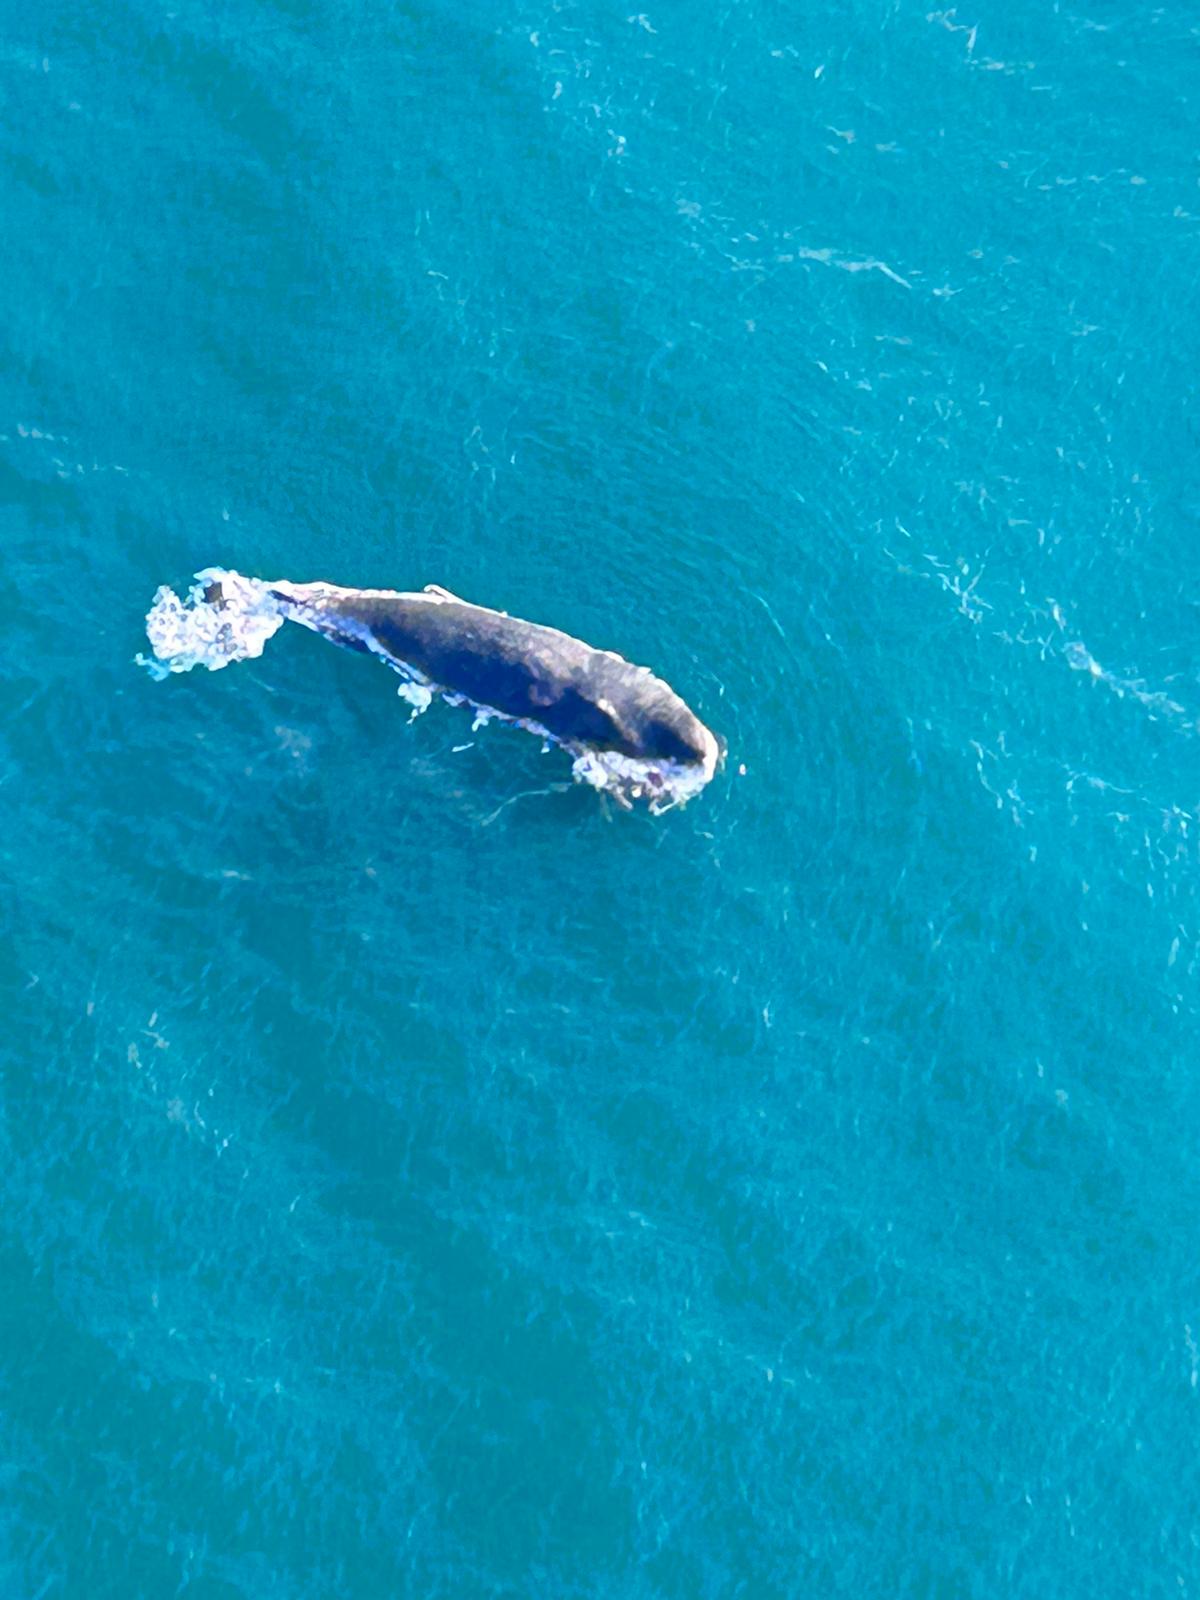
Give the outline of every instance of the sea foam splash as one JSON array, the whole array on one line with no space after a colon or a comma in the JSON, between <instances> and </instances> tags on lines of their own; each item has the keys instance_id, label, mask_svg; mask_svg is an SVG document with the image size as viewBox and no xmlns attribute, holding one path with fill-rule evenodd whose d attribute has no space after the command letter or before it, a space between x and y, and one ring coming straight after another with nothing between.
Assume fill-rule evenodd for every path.
<instances>
[{"instance_id":1,"label":"sea foam splash","mask_svg":"<svg viewBox=\"0 0 1200 1600\"><path fill-rule=\"evenodd\" d=\"M701 792L713 775L713 764L683 764L668 760L653 761L625 756L616 751L566 746L573 754L572 772L575 779L611 796L624 808L631 809L634 801L645 801L651 814L658 815L682 805Z\"/></svg>"},{"instance_id":2,"label":"sea foam splash","mask_svg":"<svg viewBox=\"0 0 1200 1600\"><path fill-rule=\"evenodd\" d=\"M296 597L289 597L287 583L268 583L219 567L199 571L183 599L165 584L156 591L145 625L154 658L135 658L158 680L202 666L214 672L232 663L261 656L265 644L289 618L344 644L346 633ZM655 816L681 805L699 793L712 778L718 757L716 745L703 765L634 758L616 752L559 740L540 724L512 717L424 679L411 665L386 653L371 639L367 646L404 679L398 692L412 707L411 719L429 707L435 695L451 706L468 706L474 713L473 732L493 720L518 727L543 739L545 749L555 744L571 755L574 780L611 796L623 809L644 801Z\"/></svg>"},{"instance_id":3,"label":"sea foam splash","mask_svg":"<svg viewBox=\"0 0 1200 1600\"><path fill-rule=\"evenodd\" d=\"M157 679L203 666L212 672L235 662L261 656L265 644L284 623L285 616L266 583L224 569L212 568L199 572L183 601L168 585L158 588L145 622L154 659L137 658Z\"/></svg>"}]
</instances>

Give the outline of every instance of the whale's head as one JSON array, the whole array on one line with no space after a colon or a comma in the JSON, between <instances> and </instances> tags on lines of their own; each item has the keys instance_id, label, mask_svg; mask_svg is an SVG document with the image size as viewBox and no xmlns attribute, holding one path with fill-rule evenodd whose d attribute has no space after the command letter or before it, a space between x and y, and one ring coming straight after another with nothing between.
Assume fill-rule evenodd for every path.
<instances>
[{"instance_id":1,"label":"whale's head","mask_svg":"<svg viewBox=\"0 0 1200 1600\"><path fill-rule=\"evenodd\" d=\"M647 672L642 675L634 693L623 697L619 716L606 699L599 702L602 708L613 711L613 719L622 735L619 746L623 753L638 759L669 762L703 770L706 782L713 774L722 753L717 739L682 699L663 682Z\"/></svg>"}]
</instances>

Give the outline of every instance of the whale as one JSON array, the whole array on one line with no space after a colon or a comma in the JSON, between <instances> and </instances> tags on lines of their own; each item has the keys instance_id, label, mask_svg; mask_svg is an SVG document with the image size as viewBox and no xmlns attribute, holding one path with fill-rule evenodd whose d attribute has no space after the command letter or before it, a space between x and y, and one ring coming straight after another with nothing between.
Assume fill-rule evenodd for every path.
<instances>
[{"instance_id":1,"label":"whale","mask_svg":"<svg viewBox=\"0 0 1200 1600\"><path fill-rule=\"evenodd\" d=\"M684 803L711 781L722 754L720 741L678 693L652 670L554 627L463 599L435 583L417 591L345 587L330 583L251 579L230 570L211 568L200 572L185 602L166 586L157 592L146 625L155 660L144 662L161 676L203 665L212 670L261 653L265 641L288 620L348 649L377 656L402 677L400 692L418 713L436 698L475 709L477 725L495 718L530 731L572 755L574 777L612 795L624 807L643 800L656 812Z\"/></svg>"}]
</instances>

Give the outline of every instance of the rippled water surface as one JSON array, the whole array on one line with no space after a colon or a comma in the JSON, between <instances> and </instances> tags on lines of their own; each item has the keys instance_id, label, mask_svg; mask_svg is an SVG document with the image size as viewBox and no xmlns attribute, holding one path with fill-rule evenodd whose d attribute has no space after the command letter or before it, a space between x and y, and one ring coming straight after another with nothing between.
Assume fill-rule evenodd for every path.
<instances>
[{"instance_id":1,"label":"rippled water surface","mask_svg":"<svg viewBox=\"0 0 1200 1600\"><path fill-rule=\"evenodd\" d=\"M0 1164L0 1591L16 1600L729 1599L1200 1595L1197 973L1200 774L1196 13L1185 6L875 3L624 6L214 0L0 3ZM269 576L410 588L432 581L651 664L729 744L726 765L700 800L663 818L615 813L526 736L440 706L411 723L388 672L291 628L237 671L154 682L134 666L152 593L214 563Z\"/></svg>"}]
</instances>

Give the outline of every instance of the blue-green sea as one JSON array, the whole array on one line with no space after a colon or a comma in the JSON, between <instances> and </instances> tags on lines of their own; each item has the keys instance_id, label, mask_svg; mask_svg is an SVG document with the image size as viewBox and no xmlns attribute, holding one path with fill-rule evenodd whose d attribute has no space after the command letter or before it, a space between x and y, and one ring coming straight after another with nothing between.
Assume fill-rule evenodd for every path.
<instances>
[{"instance_id":1,"label":"blue-green sea","mask_svg":"<svg viewBox=\"0 0 1200 1600\"><path fill-rule=\"evenodd\" d=\"M645 13L583 0L0 0L0 1594L9 1600L1193 1600L1200 1592L1200 26L1195 6L1104 0L655 1ZM429 582L619 651L669 680L728 746L718 777L688 806L654 818L572 783L564 753L441 704L413 721L388 671L291 627L247 665L156 682L136 665L152 594L214 563L264 577L417 590Z\"/></svg>"}]
</instances>

